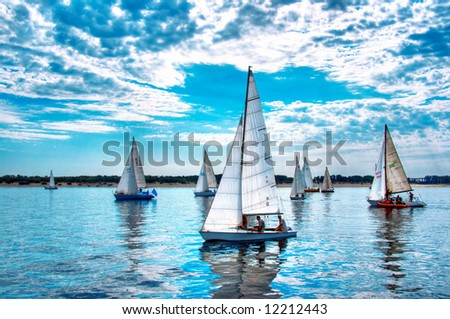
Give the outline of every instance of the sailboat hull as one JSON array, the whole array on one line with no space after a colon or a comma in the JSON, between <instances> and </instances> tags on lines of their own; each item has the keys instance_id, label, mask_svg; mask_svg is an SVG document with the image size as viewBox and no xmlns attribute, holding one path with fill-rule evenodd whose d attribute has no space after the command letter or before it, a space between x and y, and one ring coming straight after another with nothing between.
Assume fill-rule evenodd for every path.
<instances>
[{"instance_id":1,"label":"sailboat hull","mask_svg":"<svg viewBox=\"0 0 450 319\"><path fill-rule=\"evenodd\" d=\"M309 188L305 189L305 192L320 192L320 189L317 187L311 187L313 188Z\"/></svg>"},{"instance_id":2,"label":"sailboat hull","mask_svg":"<svg viewBox=\"0 0 450 319\"><path fill-rule=\"evenodd\" d=\"M202 192L194 192L194 195L200 197L211 197L216 195L216 192L214 191L206 191Z\"/></svg>"},{"instance_id":3,"label":"sailboat hull","mask_svg":"<svg viewBox=\"0 0 450 319\"><path fill-rule=\"evenodd\" d=\"M427 205L422 201L418 200L414 200L412 201L407 201L403 204L398 204L401 205L408 205L405 207L423 207ZM398 205L396 204L385 204L379 205L380 201L381 200L377 200L370 199L366 200L368 201L371 207L391 207L395 208L397 207L389 206L385 206L388 205Z\"/></svg>"},{"instance_id":4,"label":"sailboat hull","mask_svg":"<svg viewBox=\"0 0 450 319\"><path fill-rule=\"evenodd\" d=\"M261 233L254 231L234 230L236 231L200 231L201 235L205 241L217 241L240 242L257 242L275 240L279 240L288 238L292 237L296 237L297 233L294 231L283 232L273 231L266 231Z\"/></svg>"},{"instance_id":5,"label":"sailboat hull","mask_svg":"<svg viewBox=\"0 0 450 319\"><path fill-rule=\"evenodd\" d=\"M306 198L303 196L290 196L290 199L294 201L300 200L304 200Z\"/></svg>"},{"instance_id":6,"label":"sailboat hull","mask_svg":"<svg viewBox=\"0 0 450 319\"><path fill-rule=\"evenodd\" d=\"M44 186L45 189L50 190L55 190L59 188L56 186Z\"/></svg>"},{"instance_id":7,"label":"sailboat hull","mask_svg":"<svg viewBox=\"0 0 450 319\"><path fill-rule=\"evenodd\" d=\"M334 192L334 189L321 189L321 192L324 193L330 193Z\"/></svg>"},{"instance_id":8,"label":"sailboat hull","mask_svg":"<svg viewBox=\"0 0 450 319\"><path fill-rule=\"evenodd\" d=\"M150 200L154 198L154 195L150 193L144 192L146 193L127 194L119 194L115 193L114 195L117 201L118 200Z\"/></svg>"}]
</instances>

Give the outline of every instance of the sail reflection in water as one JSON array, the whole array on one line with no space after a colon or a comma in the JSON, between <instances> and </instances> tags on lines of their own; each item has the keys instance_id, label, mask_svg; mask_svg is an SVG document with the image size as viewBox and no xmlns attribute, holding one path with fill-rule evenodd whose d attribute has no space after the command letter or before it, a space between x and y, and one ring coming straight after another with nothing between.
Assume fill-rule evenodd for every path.
<instances>
[{"instance_id":1,"label":"sail reflection in water","mask_svg":"<svg viewBox=\"0 0 450 319\"><path fill-rule=\"evenodd\" d=\"M387 289L395 293L399 293L407 291L416 291L421 289L414 287L404 287L406 274L408 272L403 268L403 264L407 264L407 255L412 253L410 243L405 239L412 222L412 210L410 207L408 210L386 209L378 209L374 210L374 214L379 223L376 233L378 239L376 243L377 249L383 253L381 258L382 262L381 267L389 273L386 281L382 283Z\"/></svg>"},{"instance_id":2,"label":"sail reflection in water","mask_svg":"<svg viewBox=\"0 0 450 319\"><path fill-rule=\"evenodd\" d=\"M210 264L213 272L219 277L214 280L213 284L218 288L212 291L212 297L220 299L261 298L279 298L282 296L280 292L272 289L271 284L276 277L280 269L280 253L286 246L286 239L278 242L264 243L256 243L252 244L248 243L212 242L205 242L201 249L201 259Z\"/></svg>"},{"instance_id":3,"label":"sail reflection in water","mask_svg":"<svg viewBox=\"0 0 450 319\"><path fill-rule=\"evenodd\" d=\"M127 231L123 234L126 245L129 249L140 249L144 248L142 243L142 239L143 235L142 228L145 223L145 211L148 207L149 202L141 201L120 201L116 203L118 208L121 214L123 220L122 227Z\"/></svg>"}]
</instances>

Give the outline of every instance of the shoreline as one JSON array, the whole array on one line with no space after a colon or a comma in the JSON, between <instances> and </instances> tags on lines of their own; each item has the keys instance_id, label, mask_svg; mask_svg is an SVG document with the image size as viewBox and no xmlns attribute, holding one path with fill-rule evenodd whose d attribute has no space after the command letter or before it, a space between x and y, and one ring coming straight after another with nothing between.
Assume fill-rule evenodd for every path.
<instances>
[{"instance_id":1,"label":"shoreline","mask_svg":"<svg viewBox=\"0 0 450 319\"><path fill-rule=\"evenodd\" d=\"M72 184L64 183L57 183L57 187L65 187L69 188L74 187L105 187L116 188L119 183L109 183L103 182L101 183L70 183ZM146 188L167 187L188 187L195 188L195 183L154 183L152 184L148 184ZM17 182L7 184L9 183L0 183L0 187L43 187L47 185L46 183L33 183L25 184ZM361 187L370 188L372 184L366 183L337 183L332 185L334 188L345 187ZM412 187L450 187L450 184L411 184ZM281 184L277 184L277 187L284 188L291 187L291 183L285 183Z\"/></svg>"}]
</instances>

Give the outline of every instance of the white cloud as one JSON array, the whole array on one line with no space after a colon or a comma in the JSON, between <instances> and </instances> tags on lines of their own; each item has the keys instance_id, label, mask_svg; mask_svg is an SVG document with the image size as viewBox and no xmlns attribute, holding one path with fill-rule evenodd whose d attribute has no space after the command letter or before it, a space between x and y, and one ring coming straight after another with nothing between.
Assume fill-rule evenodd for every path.
<instances>
[{"instance_id":1,"label":"white cloud","mask_svg":"<svg viewBox=\"0 0 450 319\"><path fill-rule=\"evenodd\" d=\"M75 121L49 122L42 122L41 125L44 128L49 130L64 131L68 131L88 133L103 133L112 132L116 131L116 128L109 126L106 122L102 121L84 120L77 120Z\"/></svg>"},{"instance_id":2,"label":"white cloud","mask_svg":"<svg viewBox=\"0 0 450 319\"><path fill-rule=\"evenodd\" d=\"M0 123L11 124L24 124L27 122L23 120L21 114L19 114L15 112L5 110L0 108Z\"/></svg>"},{"instance_id":3,"label":"white cloud","mask_svg":"<svg viewBox=\"0 0 450 319\"><path fill-rule=\"evenodd\" d=\"M45 133L43 131L39 132L32 130L8 130L0 129L0 137L5 138L19 140L66 140L70 138L70 135L60 134L54 134L49 132Z\"/></svg>"}]
</instances>

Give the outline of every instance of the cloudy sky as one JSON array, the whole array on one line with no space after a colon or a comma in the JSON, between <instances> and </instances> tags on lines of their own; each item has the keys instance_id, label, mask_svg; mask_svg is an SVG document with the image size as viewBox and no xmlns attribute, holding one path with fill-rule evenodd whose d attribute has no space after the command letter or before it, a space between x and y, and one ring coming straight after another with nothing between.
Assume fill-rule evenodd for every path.
<instances>
[{"instance_id":1,"label":"cloudy sky","mask_svg":"<svg viewBox=\"0 0 450 319\"><path fill-rule=\"evenodd\" d=\"M310 146L309 158L318 162L313 169L313 175L322 175L326 163L327 133L332 137L328 149L335 147L341 159L333 156L328 164L331 174L371 174L381 146L384 124L388 124L409 177L420 177L429 174L447 175L450 171L449 101L450 97L450 7L447 1L292 0L252 1L173 1L117 0L92 1L60 0L37 1L3 0L0 6L0 174L47 175L52 168L55 175L104 174L120 174L124 164L104 165L116 158L110 152L123 153L124 139L132 135L144 143L145 173L153 175L189 175L198 173L199 168L192 164L180 165L175 163L173 141L178 132L181 141L186 141L191 133L201 146L195 146L193 156L200 161L202 145L211 140L225 145L231 141L244 105L247 68L251 65L257 82L271 139L277 144L271 149L276 162L276 173L292 176L294 168L286 166L294 151L301 152L305 144ZM189 150L186 145L178 157L187 163ZM167 165L149 165L148 158L163 163L167 154ZM214 155L210 160L223 160L224 156ZM210 147L211 152L219 153L216 147Z\"/></svg>"}]
</instances>

